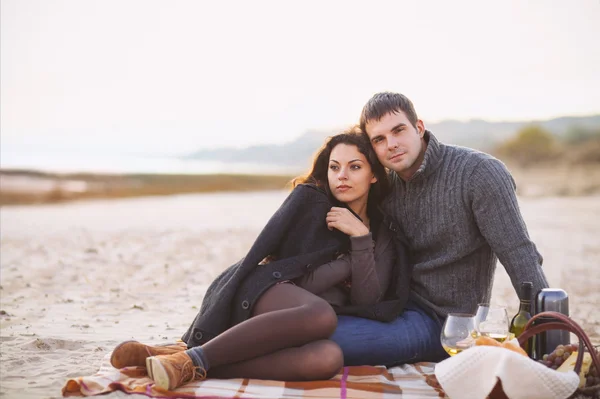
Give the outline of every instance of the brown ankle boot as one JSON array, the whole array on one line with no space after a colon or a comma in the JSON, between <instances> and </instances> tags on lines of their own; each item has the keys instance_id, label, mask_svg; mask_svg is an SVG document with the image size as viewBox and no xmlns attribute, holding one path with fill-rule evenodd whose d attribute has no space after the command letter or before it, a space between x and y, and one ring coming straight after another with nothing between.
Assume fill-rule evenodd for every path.
<instances>
[{"instance_id":1,"label":"brown ankle boot","mask_svg":"<svg viewBox=\"0 0 600 399\"><path fill-rule=\"evenodd\" d=\"M118 369L134 366L143 367L146 365L146 358L151 356L172 354L186 350L185 345L179 345L175 344L159 346L151 346L142 344L136 341L126 341L119 344L113 351L110 361L113 366Z\"/></svg>"},{"instance_id":2,"label":"brown ankle boot","mask_svg":"<svg viewBox=\"0 0 600 399\"><path fill-rule=\"evenodd\" d=\"M206 371L200 367L196 367L187 353L183 352L179 352L169 355L161 355L147 358L146 363L149 376L154 381L157 386L165 390L173 390L189 382L206 378Z\"/></svg>"}]
</instances>

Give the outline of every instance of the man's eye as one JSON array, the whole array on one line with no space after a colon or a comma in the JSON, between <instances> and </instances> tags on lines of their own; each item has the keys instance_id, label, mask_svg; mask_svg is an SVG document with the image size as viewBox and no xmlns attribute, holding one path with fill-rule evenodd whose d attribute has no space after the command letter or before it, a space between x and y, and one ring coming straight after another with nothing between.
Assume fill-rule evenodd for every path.
<instances>
[{"instance_id":1,"label":"man's eye","mask_svg":"<svg viewBox=\"0 0 600 399\"><path fill-rule=\"evenodd\" d=\"M382 140L383 139L379 137L374 139L373 138L373 143L377 143L376 144L381 142Z\"/></svg>"}]
</instances>

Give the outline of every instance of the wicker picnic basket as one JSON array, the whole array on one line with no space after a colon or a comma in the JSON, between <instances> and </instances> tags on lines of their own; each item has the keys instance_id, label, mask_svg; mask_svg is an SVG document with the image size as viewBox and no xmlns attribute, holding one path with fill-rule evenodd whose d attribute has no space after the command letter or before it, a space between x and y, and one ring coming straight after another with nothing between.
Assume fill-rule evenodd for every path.
<instances>
[{"instance_id":1,"label":"wicker picnic basket","mask_svg":"<svg viewBox=\"0 0 600 399\"><path fill-rule=\"evenodd\" d=\"M576 335L579 340L579 348L574 371L579 374L582 366L585 348L587 348L592 358L593 365L600 371L600 360L588 336L578 324L570 318L559 312L541 312L532 317L526 326L523 333L518 338L519 344L523 347L530 338L540 333L551 330L566 330ZM568 399L600 399L600 384L592 386L588 386L583 388L578 388ZM508 399L502 388L502 384L498 382L490 394L488 399ZM553 319L542 324L533 325L535 321L543 317Z\"/></svg>"}]
</instances>

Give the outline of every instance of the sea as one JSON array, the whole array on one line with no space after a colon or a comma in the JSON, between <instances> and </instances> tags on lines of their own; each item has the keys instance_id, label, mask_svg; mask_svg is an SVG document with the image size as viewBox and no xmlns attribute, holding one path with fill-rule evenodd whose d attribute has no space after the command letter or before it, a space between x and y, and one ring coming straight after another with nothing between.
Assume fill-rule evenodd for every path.
<instances>
[{"instance_id":1,"label":"sea","mask_svg":"<svg viewBox=\"0 0 600 399\"><path fill-rule=\"evenodd\" d=\"M20 150L20 151L0 149L0 168L39 171L51 173L75 173L130 174L140 173L149 174L215 174L228 173L232 174L269 175L279 175L296 174L304 172L297 167L283 166L266 163L213 161L206 160L190 159L174 156L130 154L110 154L97 152L65 151Z\"/></svg>"}]
</instances>

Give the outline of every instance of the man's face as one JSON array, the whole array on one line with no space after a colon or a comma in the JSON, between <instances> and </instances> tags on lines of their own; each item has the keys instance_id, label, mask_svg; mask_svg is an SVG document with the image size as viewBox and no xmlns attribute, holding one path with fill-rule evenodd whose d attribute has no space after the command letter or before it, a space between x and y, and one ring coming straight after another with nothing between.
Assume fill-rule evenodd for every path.
<instances>
[{"instance_id":1,"label":"man's face","mask_svg":"<svg viewBox=\"0 0 600 399\"><path fill-rule=\"evenodd\" d=\"M403 180L407 180L418 170L423 160L426 145L423 137L425 129L422 121L418 120L415 128L408 119L403 111L399 111L395 113L389 113L383 117L378 121L371 121L366 124L366 131L379 160L384 166L396 172Z\"/></svg>"}]
</instances>

